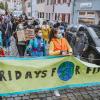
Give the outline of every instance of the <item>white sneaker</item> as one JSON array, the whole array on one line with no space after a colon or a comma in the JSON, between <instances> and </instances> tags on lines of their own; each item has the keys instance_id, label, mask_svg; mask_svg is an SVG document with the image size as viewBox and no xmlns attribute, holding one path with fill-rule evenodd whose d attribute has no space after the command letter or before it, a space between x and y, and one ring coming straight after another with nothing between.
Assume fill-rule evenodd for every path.
<instances>
[{"instance_id":1,"label":"white sneaker","mask_svg":"<svg viewBox=\"0 0 100 100\"><path fill-rule=\"evenodd\" d=\"M55 96L60 96L60 94L58 90L55 90L54 92Z\"/></svg>"}]
</instances>

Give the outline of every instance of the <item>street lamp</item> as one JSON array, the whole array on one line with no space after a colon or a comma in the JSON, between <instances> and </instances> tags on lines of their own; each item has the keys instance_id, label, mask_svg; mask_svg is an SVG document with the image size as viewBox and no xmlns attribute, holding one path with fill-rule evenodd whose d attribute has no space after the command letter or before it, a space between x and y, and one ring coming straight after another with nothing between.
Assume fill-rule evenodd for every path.
<instances>
[{"instance_id":1,"label":"street lamp","mask_svg":"<svg viewBox=\"0 0 100 100\"><path fill-rule=\"evenodd\" d=\"M55 6L55 0L53 0L53 12L52 10L53 14L52 17L54 18Z\"/></svg>"},{"instance_id":2,"label":"street lamp","mask_svg":"<svg viewBox=\"0 0 100 100\"><path fill-rule=\"evenodd\" d=\"M72 12L72 24L74 24L74 18L75 8L75 4L76 0L73 0Z\"/></svg>"}]
</instances>

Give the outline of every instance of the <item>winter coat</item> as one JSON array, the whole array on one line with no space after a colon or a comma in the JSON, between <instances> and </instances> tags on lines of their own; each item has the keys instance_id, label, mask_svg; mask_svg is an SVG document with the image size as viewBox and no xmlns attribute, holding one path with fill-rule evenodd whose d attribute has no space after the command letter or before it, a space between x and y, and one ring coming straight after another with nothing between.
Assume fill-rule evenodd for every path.
<instances>
[{"instance_id":1,"label":"winter coat","mask_svg":"<svg viewBox=\"0 0 100 100\"><path fill-rule=\"evenodd\" d=\"M31 50L30 53L31 51L31 56L46 56L46 42L43 38L37 37L31 40L30 41L28 47L30 48L31 46Z\"/></svg>"},{"instance_id":2,"label":"winter coat","mask_svg":"<svg viewBox=\"0 0 100 100\"><path fill-rule=\"evenodd\" d=\"M79 33L78 33L76 37L76 40L74 49L75 55L82 55L84 49L87 49L88 45L88 39L85 33L83 32Z\"/></svg>"}]
</instances>

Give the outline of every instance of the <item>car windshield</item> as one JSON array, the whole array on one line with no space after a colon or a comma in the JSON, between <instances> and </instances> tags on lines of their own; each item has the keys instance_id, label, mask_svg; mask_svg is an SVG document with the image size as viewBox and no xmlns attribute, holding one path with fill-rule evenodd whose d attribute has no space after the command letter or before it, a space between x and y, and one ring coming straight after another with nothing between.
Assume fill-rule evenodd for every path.
<instances>
[{"instance_id":1,"label":"car windshield","mask_svg":"<svg viewBox=\"0 0 100 100\"><path fill-rule=\"evenodd\" d=\"M92 27L98 37L100 38L100 27Z\"/></svg>"}]
</instances>

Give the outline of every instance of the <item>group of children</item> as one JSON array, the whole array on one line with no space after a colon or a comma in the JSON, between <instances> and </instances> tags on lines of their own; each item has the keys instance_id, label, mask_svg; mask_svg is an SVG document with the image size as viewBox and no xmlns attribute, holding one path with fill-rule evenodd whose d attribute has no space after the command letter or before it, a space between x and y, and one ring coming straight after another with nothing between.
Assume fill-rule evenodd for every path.
<instances>
[{"instance_id":1,"label":"group of children","mask_svg":"<svg viewBox=\"0 0 100 100\"><path fill-rule=\"evenodd\" d=\"M42 27L34 28L34 38L28 41L28 42L25 46L25 51L28 56L34 57L38 56L38 57L42 56L53 55L66 55L70 54L68 55L72 54L72 49L69 44L67 40L64 37L59 28L59 27L51 29L52 30L46 30L45 26L44 25L42 29ZM17 50L17 49L19 45L16 44L18 44L17 42L17 38L16 40L15 34L13 34L10 39L11 40L10 45L10 54L13 56L19 56L17 55L21 56L17 53L19 53L21 52L17 52L19 51L19 49ZM5 56L5 53L1 45L0 50L0 56L3 57ZM50 31L48 32L46 34L46 31ZM23 51L21 48L20 51ZM22 48L22 45L21 46Z\"/></svg>"}]
</instances>

